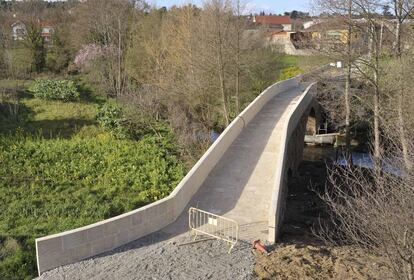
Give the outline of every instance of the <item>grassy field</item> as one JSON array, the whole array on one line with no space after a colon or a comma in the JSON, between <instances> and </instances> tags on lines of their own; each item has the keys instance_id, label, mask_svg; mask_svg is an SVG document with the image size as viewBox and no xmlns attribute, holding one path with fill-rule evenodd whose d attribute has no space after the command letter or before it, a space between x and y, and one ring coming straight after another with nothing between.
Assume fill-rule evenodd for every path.
<instances>
[{"instance_id":1,"label":"grassy field","mask_svg":"<svg viewBox=\"0 0 414 280\"><path fill-rule=\"evenodd\" d=\"M320 56L302 56L284 55L279 58L280 64L280 68L278 69L279 75L278 80L283 80L292 77L301 73L312 71L315 68L325 64L327 64L331 61L328 58Z\"/></svg>"},{"instance_id":2,"label":"grassy field","mask_svg":"<svg viewBox=\"0 0 414 280\"><path fill-rule=\"evenodd\" d=\"M85 126L97 126L95 119L97 111L98 105L93 103L69 102L52 101L28 98L24 98L19 102L17 115L11 115L7 112L0 116L0 134L14 134L17 130L22 130L28 133L35 135L39 134L47 138L61 137L62 138L69 138L81 130ZM9 109L5 108L6 112Z\"/></svg>"},{"instance_id":3,"label":"grassy field","mask_svg":"<svg viewBox=\"0 0 414 280\"><path fill-rule=\"evenodd\" d=\"M30 279L36 276L36 267L34 238L82 226L126 212L167 196L184 176L184 166L179 157L173 134L166 128L160 133L147 135L135 140L117 139L100 127L96 120L98 108L106 100L85 98L77 102L47 101L24 96L18 100L2 100L0 111L0 196L0 273L0 279ZM19 109L13 110L13 106Z\"/></svg>"}]
</instances>

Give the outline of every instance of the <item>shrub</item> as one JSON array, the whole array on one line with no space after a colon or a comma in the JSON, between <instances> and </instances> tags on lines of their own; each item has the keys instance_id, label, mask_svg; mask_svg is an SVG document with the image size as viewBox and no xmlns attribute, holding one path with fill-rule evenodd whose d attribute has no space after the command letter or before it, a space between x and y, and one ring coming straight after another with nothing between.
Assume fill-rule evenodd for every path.
<instances>
[{"instance_id":1,"label":"shrub","mask_svg":"<svg viewBox=\"0 0 414 280\"><path fill-rule=\"evenodd\" d=\"M56 100L68 101L77 100L80 95L78 91L76 86L73 81L65 80L36 79L32 85L29 89L30 93L31 91L35 97L43 99Z\"/></svg>"},{"instance_id":2,"label":"shrub","mask_svg":"<svg viewBox=\"0 0 414 280\"><path fill-rule=\"evenodd\" d=\"M123 113L121 108L115 103L106 103L100 107L97 116L97 121L105 130L109 132L114 136L119 139L124 139L130 137L129 132L127 126L127 120L123 117Z\"/></svg>"}]
</instances>

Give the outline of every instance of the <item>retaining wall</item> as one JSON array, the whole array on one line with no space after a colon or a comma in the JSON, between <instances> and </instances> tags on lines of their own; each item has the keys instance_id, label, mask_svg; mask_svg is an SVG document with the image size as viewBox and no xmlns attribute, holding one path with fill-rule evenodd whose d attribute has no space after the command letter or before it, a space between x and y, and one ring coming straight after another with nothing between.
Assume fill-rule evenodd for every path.
<instances>
[{"instance_id":1,"label":"retaining wall","mask_svg":"<svg viewBox=\"0 0 414 280\"><path fill-rule=\"evenodd\" d=\"M304 142L303 141L305 127L297 127L301 123L306 124L307 115L306 112L309 108L313 100L313 95L316 90L316 83L311 83L307 88L296 103L296 107L292 111L282 131L282 138L276 166L275 177L268 217L268 242L275 243L279 235L281 223L282 224L285 199L285 195L287 192L287 184L288 168L296 168L303 153L295 151L298 148L303 149ZM294 138L300 138L301 142L296 142ZM290 157L292 162L288 162L290 153L294 155ZM298 134L300 137L294 137L293 134Z\"/></svg>"},{"instance_id":2,"label":"retaining wall","mask_svg":"<svg viewBox=\"0 0 414 280\"><path fill-rule=\"evenodd\" d=\"M118 216L76 229L36 239L36 254L39 275L46 271L62 265L73 263L113 249L140 238L163 228L176 220L224 153L244 128L271 98L279 93L299 85L299 78L295 77L275 84L269 87L264 91L236 118L232 122L193 167L168 197L140 208Z\"/></svg>"}]
</instances>

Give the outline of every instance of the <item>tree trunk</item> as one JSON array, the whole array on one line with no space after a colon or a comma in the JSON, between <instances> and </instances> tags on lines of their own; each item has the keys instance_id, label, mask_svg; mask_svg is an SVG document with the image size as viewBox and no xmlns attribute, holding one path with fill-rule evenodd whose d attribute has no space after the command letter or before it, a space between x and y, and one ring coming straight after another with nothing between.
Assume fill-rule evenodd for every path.
<instances>
[{"instance_id":1,"label":"tree trunk","mask_svg":"<svg viewBox=\"0 0 414 280\"><path fill-rule=\"evenodd\" d=\"M229 120L227 107L227 103L225 91L224 72L223 61L222 63L221 53L219 56L219 74L220 88L222 100L223 116L224 116L225 124L226 128L229 124Z\"/></svg>"},{"instance_id":2,"label":"tree trunk","mask_svg":"<svg viewBox=\"0 0 414 280\"><path fill-rule=\"evenodd\" d=\"M405 87L403 84L404 82L402 78L403 70L401 67L401 74L400 72L401 79L398 79L400 83L398 87L397 106L399 135L405 168L409 172L412 168L412 164L410 160L408 149L408 144L407 137L405 129L405 124L403 112L404 96ZM394 49L395 47L395 55L400 62L398 65L402 67L401 59L402 59L401 34L401 27L404 20L403 9L403 4L402 0L394 0L395 10L395 14L397 21L396 30L395 37L396 35Z\"/></svg>"},{"instance_id":3,"label":"tree trunk","mask_svg":"<svg viewBox=\"0 0 414 280\"><path fill-rule=\"evenodd\" d=\"M121 31L121 22L119 17L118 20L118 66L117 85L117 96L118 98L121 94L121 79L122 81L121 74L122 68L121 64L122 64L121 60L122 52L121 46L122 42Z\"/></svg>"},{"instance_id":4,"label":"tree trunk","mask_svg":"<svg viewBox=\"0 0 414 280\"><path fill-rule=\"evenodd\" d=\"M217 20L218 27L217 31L217 35L218 43L217 41L218 55L218 73L219 77L220 89L222 99L223 117L224 115L225 124L226 128L229 124L229 119L227 107L227 102L225 86L225 74L224 69L223 48L223 44L222 31L221 29L222 27L220 23L221 19L219 15L219 17Z\"/></svg>"},{"instance_id":5,"label":"tree trunk","mask_svg":"<svg viewBox=\"0 0 414 280\"><path fill-rule=\"evenodd\" d=\"M412 162L411 162L408 150L408 142L406 133L404 115L403 111L404 99L404 94L405 88L403 84L403 79L401 78L398 92L397 101L398 122L399 134L403 156L404 164L406 171L411 171L412 169ZM400 63L400 68L402 64Z\"/></svg>"},{"instance_id":6,"label":"tree trunk","mask_svg":"<svg viewBox=\"0 0 414 280\"><path fill-rule=\"evenodd\" d=\"M345 154L348 165L350 166L353 164L352 161L351 143L350 126L350 106L351 108L350 101L350 97L351 69L351 61L348 61L347 64L346 82L345 87L345 113L346 111L345 118Z\"/></svg>"},{"instance_id":7,"label":"tree trunk","mask_svg":"<svg viewBox=\"0 0 414 280\"><path fill-rule=\"evenodd\" d=\"M384 22L383 19L381 23L380 34L379 48L380 54L382 51L383 40L384 26Z\"/></svg>"},{"instance_id":8,"label":"tree trunk","mask_svg":"<svg viewBox=\"0 0 414 280\"><path fill-rule=\"evenodd\" d=\"M394 45L396 56L399 57L401 56L401 21L398 17L397 19L396 32L395 44L394 42L395 46Z\"/></svg>"},{"instance_id":9,"label":"tree trunk","mask_svg":"<svg viewBox=\"0 0 414 280\"><path fill-rule=\"evenodd\" d=\"M378 74L378 69L376 68L374 72L374 77L375 81L374 90L375 90L374 95L374 164L375 172L379 177L381 170L381 161L380 163L381 155L380 134L380 113L379 96L378 79L379 81Z\"/></svg>"},{"instance_id":10,"label":"tree trunk","mask_svg":"<svg viewBox=\"0 0 414 280\"><path fill-rule=\"evenodd\" d=\"M236 75L236 87L235 100L236 114L238 115L240 112L240 39L241 41L240 34L241 30L240 21L240 1L237 1L237 15L236 13L237 18L237 22L236 26L237 30L236 29L237 36L236 41L237 39L236 46L236 68L237 66Z\"/></svg>"},{"instance_id":11,"label":"tree trunk","mask_svg":"<svg viewBox=\"0 0 414 280\"><path fill-rule=\"evenodd\" d=\"M350 130L350 116L351 112L350 110L351 104L350 106L351 84L351 70L352 64L351 53L351 49L352 21L352 0L348 0L348 24L347 47L347 71L346 75L345 94L345 114L346 112L345 119L345 154L348 166L352 165L351 139Z\"/></svg>"}]
</instances>

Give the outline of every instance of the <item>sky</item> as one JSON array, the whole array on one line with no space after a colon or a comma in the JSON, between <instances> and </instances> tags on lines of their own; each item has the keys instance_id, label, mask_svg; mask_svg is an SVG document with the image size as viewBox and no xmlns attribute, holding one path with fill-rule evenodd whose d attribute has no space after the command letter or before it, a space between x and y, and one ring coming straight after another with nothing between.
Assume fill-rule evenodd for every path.
<instances>
[{"instance_id":1,"label":"sky","mask_svg":"<svg viewBox=\"0 0 414 280\"><path fill-rule=\"evenodd\" d=\"M299 10L299 11L310 12L312 6L310 0L241 0L245 7L245 14L254 13L258 13L264 11L267 13L278 14L282 14L286 11ZM196 6L201 6L204 0L153 0L148 2L157 6L158 7L170 7L174 5L180 5L188 3L192 3L198 5Z\"/></svg>"}]
</instances>

